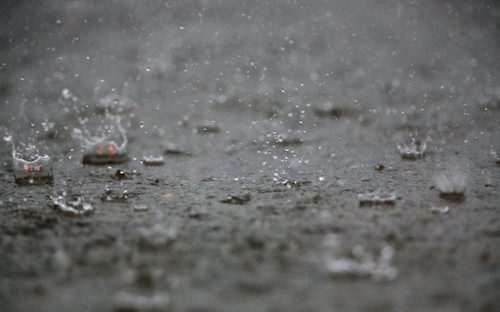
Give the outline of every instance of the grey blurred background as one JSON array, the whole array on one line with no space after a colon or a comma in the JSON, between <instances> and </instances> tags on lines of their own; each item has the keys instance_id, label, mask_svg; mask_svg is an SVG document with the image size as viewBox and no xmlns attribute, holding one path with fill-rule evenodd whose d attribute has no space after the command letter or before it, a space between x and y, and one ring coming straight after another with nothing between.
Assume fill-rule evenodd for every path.
<instances>
[{"instance_id":1,"label":"grey blurred background","mask_svg":"<svg viewBox=\"0 0 500 312\"><path fill-rule=\"evenodd\" d=\"M428 108L438 106L466 112L470 106L498 95L499 56L499 1L354 1L123 1L2 1L1 53L2 110L13 114L21 101L30 102L29 115L51 115L53 105L63 88L68 88L88 105L96 101L95 89L102 79L109 88L117 88L145 108L159 106L169 114L176 111L175 106L192 105L195 110L210 110L208 102L241 97L250 94L278 97L285 92L295 105L314 104L329 101L371 109L392 108L407 110L411 106Z\"/></svg>"},{"instance_id":2,"label":"grey blurred background","mask_svg":"<svg viewBox=\"0 0 500 312\"><path fill-rule=\"evenodd\" d=\"M192 0L52 1L0 1L0 133L12 133L16 142L33 141L53 157L55 170L54 186L20 188L13 183L9 145L0 141L0 311L128 311L155 304L154 300L119 297L122 291L149 296L166 293L157 305L181 311L498 311L500 242L498 212L500 176L492 151L500 152L500 1L375 1L371 0L247 1ZM101 101L111 94L124 106L123 120L129 139L130 163L107 167L82 166L79 144L71 135L73 128L81 126L77 118L102 119ZM368 278L334 278L324 271L324 241L333 234L342 239L344 253L351 256L357 245L372 253L389 244L395 250L394 265L400 271L397 280L379 283ZM451 167L468 173L467 200L456 203L440 199L433 183L434 174ZM78 192L93 200L94 215L79 217L63 215L54 210L49 195L62 190ZM411 137L430 140L426 159L403 162L394 145ZM395 207L359 207L356 194L379 189L398 192ZM143 167L141 158L145 152L165 153L164 167ZM108 202L101 199L105 188L130 194L126 202ZM435 206L450 206L450 214L438 216L428 210ZM131 178L118 182L112 175L121 167ZM141 214L131 208L138 202L149 207ZM376 164L385 164L386 171L375 172ZM210 134L199 130L212 125Z\"/></svg>"}]
</instances>

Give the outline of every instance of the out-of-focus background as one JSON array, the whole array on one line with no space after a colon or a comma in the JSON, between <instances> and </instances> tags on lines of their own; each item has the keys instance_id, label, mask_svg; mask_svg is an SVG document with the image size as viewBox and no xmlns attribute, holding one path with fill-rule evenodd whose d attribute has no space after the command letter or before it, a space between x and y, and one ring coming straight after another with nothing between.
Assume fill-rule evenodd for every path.
<instances>
[{"instance_id":1,"label":"out-of-focus background","mask_svg":"<svg viewBox=\"0 0 500 312\"><path fill-rule=\"evenodd\" d=\"M110 310L241 311L495 311L500 307L499 159L500 150L500 5L498 1L206 1L87 1L56 0L50 1L2 1L0 5L0 132L18 144L34 144L54 161L54 184L46 186L16 186L12 175L10 142L0 142L0 311L105 311ZM110 166L81 166L82 151L73 129L106 129L105 109L120 117L128 139L129 163ZM50 196L64 192L80 194L91 200L95 212L86 216L69 216L54 209ZM457 173L467 178L465 201L440 199L435 175ZM373 191L397 192L394 206L359 206L357 194ZM427 157L413 161L402 160L395 146L413 139L427 142ZM146 167L141 161L145 154L165 156L164 166ZM126 171L128 179L116 180L116 169Z\"/></svg>"}]
</instances>

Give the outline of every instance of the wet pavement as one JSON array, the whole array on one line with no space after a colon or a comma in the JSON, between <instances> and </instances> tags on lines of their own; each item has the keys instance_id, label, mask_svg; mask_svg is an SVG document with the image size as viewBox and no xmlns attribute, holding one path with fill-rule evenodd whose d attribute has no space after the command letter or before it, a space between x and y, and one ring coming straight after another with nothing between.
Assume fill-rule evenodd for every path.
<instances>
[{"instance_id":1,"label":"wet pavement","mask_svg":"<svg viewBox=\"0 0 500 312\"><path fill-rule=\"evenodd\" d=\"M0 131L3 138L12 135L15 144L32 143L51 157L54 180L50 184L16 185L10 143L0 141L0 311L494 311L499 310L500 282L500 169L497 156L500 152L500 8L495 1L448 3L397 1L319 1L247 2L201 1L88 2L76 1L52 1L43 5L34 1L2 2L0 36ZM115 116L126 133L126 158L115 161L116 145L83 147L79 135L111 134L109 115ZM459 197L442 196L443 190L465 190Z\"/></svg>"}]
</instances>

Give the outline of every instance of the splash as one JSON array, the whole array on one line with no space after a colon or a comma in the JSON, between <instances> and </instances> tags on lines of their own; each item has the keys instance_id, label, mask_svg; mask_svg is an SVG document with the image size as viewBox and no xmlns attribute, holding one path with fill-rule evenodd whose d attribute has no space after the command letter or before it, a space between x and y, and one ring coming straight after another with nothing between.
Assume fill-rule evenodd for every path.
<instances>
[{"instance_id":1,"label":"splash","mask_svg":"<svg viewBox=\"0 0 500 312\"><path fill-rule=\"evenodd\" d=\"M467 179L466 174L459 171L449 171L439 175L435 177L435 183L441 197L447 199L454 200L462 200L465 196L467 185Z\"/></svg>"},{"instance_id":2,"label":"splash","mask_svg":"<svg viewBox=\"0 0 500 312\"><path fill-rule=\"evenodd\" d=\"M66 194L66 193L61 194L63 195L57 196L51 196L52 202L53 200L54 207L64 213L75 215L85 215L93 212L93 208L91 204L85 200L82 196L73 196L70 200Z\"/></svg>"},{"instance_id":3,"label":"splash","mask_svg":"<svg viewBox=\"0 0 500 312\"><path fill-rule=\"evenodd\" d=\"M303 174L303 167L309 163L309 160L303 158L298 151L298 147L303 141L300 136L301 130L293 131L290 129L287 131L279 131L273 128L280 126L272 124L272 129L266 133L258 137L256 141L264 146L262 150L256 152L266 158L262 163L264 169L260 172L272 172L272 179L274 183L287 186L289 188L302 184L299 177Z\"/></svg>"},{"instance_id":4,"label":"splash","mask_svg":"<svg viewBox=\"0 0 500 312\"><path fill-rule=\"evenodd\" d=\"M415 160L420 159L425 157L425 152L427 148L427 140L421 141L417 139L413 138L412 137L410 144L397 144L397 148L402 158L402 159L411 160Z\"/></svg>"},{"instance_id":5,"label":"splash","mask_svg":"<svg viewBox=\"0 0 500 312\"><path fill-rule=\"evenodd\" d=\"M21 142L17 146L14 142L13 136L10 134L6 134L3 138L5 142L11 145L12 153L12 164L15 182L18 185L43 184L49 184L53 182L53 171L51 158L46 154L42 154L36 145L31 143L25 143Z\"/></svg>"},{"instance_id":6,"label":"splash","mask_svg":"<svg viewBox=\"0 0 500 312\"><path fill-rule=\"evenodd\" d=\"M104 119L101 124L96 126L96 130L93 134L89 131L87 126L88 120L80 119L80 124L82 125L82 129L76 128L73 131L73 137L79 140L84 153L83 160L82 159L83 164L94 164L98 165L103 164L119 164L127 161L128 157L126 153L126 149L128 141L125 129L121 126L121 117L119 116L106 114Z\"/></svg>"},{"instance_id":7,"label":"splash","mask_svg":"<svg viewBox=\"0 0 500 312\"><path fill-rule=\"evenodd\" d=\"M123 115L127 114L132 113L137 106L135 102L130 99L129 95L131 91L128 82L124 84L121 91L119 91L115 88L111 88L107 82L103 80L99 80L94 90L94 93L97 100L96 112L103 114L106 114L110 113L116 115Z\"/></svg>"},{"instance_id":8,"label":"splash","mask_svg":"<svg viewBox=\"0 0 500 312\"><path fill-rule=\"evenodd\" d=\"M119 94L115 92L113 92L101 98L97 107L97 111L102 113L125 114L130 112L134 110L137 105L127 97Z\"/></svg>"},{"instance_id":9,"label":"splash","mask_svg":"<svg viewBox=\"0 0 500 312\"><path fill-rule=\"evenodd\" d=\"M141 250L156 249L161 249L167 247L177 238L178 232L176 225L168 226L161 224L156 224L151 227L147 227L140 229L140 238L138 243Z\"/></svg>"},{"instance_id":10,"label":"splash","mask_svg":"<svg viewBox=\"0 0 500 312\"><path fill-rule=\"evenodd\" d=\"M389 245L385 245L376 253L370 253L361 246L357 245L353 247L350 253L346 253L341 250L341 244L336 235L327 235L324 240L325 255L324 262L325 269L328 274L333 277L371 278L376 281L391 281L397 278L398 273L398 269L393 266L392 262L394 255L394 249Z\"/></svg>"},{"instance_id":11,"label":"splash","mask_svg":"<svg viewBox=\"0 0 500 312\"><path fill-rule=\"evenodd\" d=\"M129 193L127 189L121 190L123 191L114 190L110 189L108 185L106 185L105 188L104 192L101 196L101 200L104 202L108 202L123 203L127 202L129 198Z\"/></svg>"}]
</instances>

